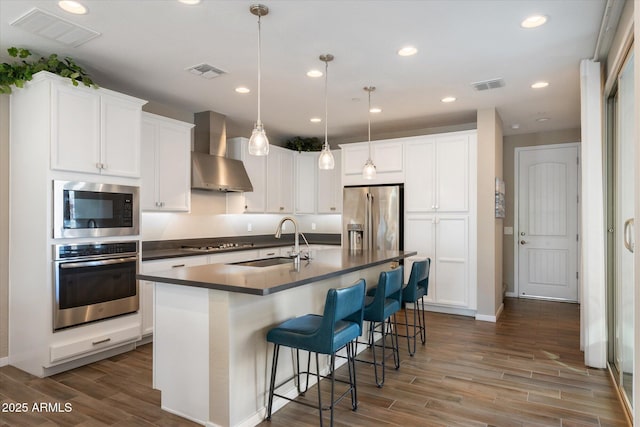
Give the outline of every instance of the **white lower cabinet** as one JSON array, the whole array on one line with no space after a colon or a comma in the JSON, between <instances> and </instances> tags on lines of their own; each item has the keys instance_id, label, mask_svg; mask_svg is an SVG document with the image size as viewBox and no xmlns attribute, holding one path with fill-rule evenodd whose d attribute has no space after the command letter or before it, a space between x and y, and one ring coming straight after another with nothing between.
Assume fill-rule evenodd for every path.
<instances>
[{"instance_id":1,"label":"white lower cabinet","mask_svg":"<svg viewBox=\"0 0 640 427\"><path fill-rule=\"evenodd\" d=\"M431 258L431 264L429 278L429 289L425 302L446 306L468 309L475 309L475 299L470 299L473 293L472 287L476 285L469 280L471 275L469 245L469 218L464 215L448 215L410 214L405 219L405 247L418 252L417 258ZM408 281L413 258L405 264L405 276Z\"/></svg>"}]
</instances>

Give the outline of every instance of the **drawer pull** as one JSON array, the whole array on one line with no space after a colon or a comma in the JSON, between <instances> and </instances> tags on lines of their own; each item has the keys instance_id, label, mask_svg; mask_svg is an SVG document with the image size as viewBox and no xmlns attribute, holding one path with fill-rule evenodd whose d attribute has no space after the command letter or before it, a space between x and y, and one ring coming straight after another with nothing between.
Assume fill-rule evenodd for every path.
<instances>
[{"instance_id":1,"label":"drawer pull","mask_svg":"<svg viewBox=\"0 0 640 427\"><path fill-rule=\"evenodd\" d=\"M111 338L107 338L105 339L93 342L92 345L96 346L97 345L106 343L111 341Z\"/></svg>"},{"instance_id":2,"label":"drawer pull","mask_svg":"<svg viewBox=\"0 0 640 427\"><path fill-rule=\"evenodd\" d=\"M275 254L275 252L271 252L266 254L268 256L274 256Z\"/></svg>"},{"instance_id":3,"label":"drawer pull","mask_svg":"<svg viewBox=\"0 0 640 427\"><path fill-rule=\"evenodd\" d=\"M178 265L174 265L170 268L174 268L185 267L185 264L176 264Z\"/></svg>"}]
</instances>

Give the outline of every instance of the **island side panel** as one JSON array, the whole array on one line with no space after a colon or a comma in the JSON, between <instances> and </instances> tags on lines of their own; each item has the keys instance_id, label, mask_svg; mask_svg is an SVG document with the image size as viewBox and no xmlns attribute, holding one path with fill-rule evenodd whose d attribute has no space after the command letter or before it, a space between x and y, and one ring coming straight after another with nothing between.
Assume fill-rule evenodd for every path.
<instances>
[{"instance_id":1,"label":"island side panel","mask_svg":"<svg viewBox=\"0 0 640 427\"><path fill-rule=\"evenodd\" d=\"M209 420L209 370L210 338L216 339L209 329L209 302L207 289L156 283L155 288L154 349L154 383L161 392L161 406L164 410L203 424Z\"/></svg>"}]
</instances>

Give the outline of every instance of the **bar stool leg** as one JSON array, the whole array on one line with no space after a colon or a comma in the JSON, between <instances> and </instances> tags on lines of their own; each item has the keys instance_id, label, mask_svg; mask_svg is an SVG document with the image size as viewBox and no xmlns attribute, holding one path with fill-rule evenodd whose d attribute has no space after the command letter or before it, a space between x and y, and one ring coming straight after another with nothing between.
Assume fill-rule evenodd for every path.
<instances>
[{"instance_id":1,"label":"bar stool leg","mask_svg":"<svg viewBox=\"0 0 640 427\"><path fill-rule=\"evenodd\" d=\"M420 298L421 307L419 311L420 311L419 322L421 317L421 325L420 323L421 328L420 330L421 334L421 338L422 344L426 344L426 322L425 318L424 299ZM418 308L419 307L417 303L416 304L416 308Z\"/></svg>"},{"instance_id":2,"label":"bar stool leg","mask_svg":"<svg viewBox=\"0 0 640 427\"><path fill-rule=\"evenodd\" d=\"M393 355L395 368L396 370L399 369L400 365L399 346L397 330L397 324L396 315L395 313L392 315L393 319L393 329L391 338ZM389 325L391 328L391 321L389 318ZM395 338L395 343L393 342Z\"/></svg>"},{"instance_id":3,"label":"bar stool leg","mask_svg":"<svg viewBox=\"0 0 640 427\"><path fill-rule=\"evenodd\" d=\"M271 376L270 381L270 386L268 403L267 420L271 419L272 412L272 408L275 386L276 373L279 351L279 345L275 343L274 348L272 366Z\"/></svg>"},{"instance_id":4,"label":"bar stool leg","mask_svg":"<svg viewBox=\"0 0 640 427\"><path fill-rule=\"evenodd\" d=\"M349 375L350 386L352 405L352 410L357 410L358 405L357 396L356 379L355 358L357 346L357 340L355 343L353 342L348 343L346 348L347 354L347 360Z\"/></svg>"}]
</instances>

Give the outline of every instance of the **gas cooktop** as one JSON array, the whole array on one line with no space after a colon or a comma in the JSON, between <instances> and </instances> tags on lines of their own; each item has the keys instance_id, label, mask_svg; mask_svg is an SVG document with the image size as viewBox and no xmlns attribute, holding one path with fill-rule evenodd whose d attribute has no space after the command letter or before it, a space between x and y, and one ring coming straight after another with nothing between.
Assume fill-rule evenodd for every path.
<instances>
[{"instance_id":1,"label":"gas cooktop","mask_svg":"<svg viewBox=\"0 0 640 427\"><path fill-rule=\"evenodd\" d=\"M254 243L238 242L217 242L204 245L183 245L181 249L199 252L210 252L229 249L242 248L252 247Z\"/></svg>"}]
</instances>

